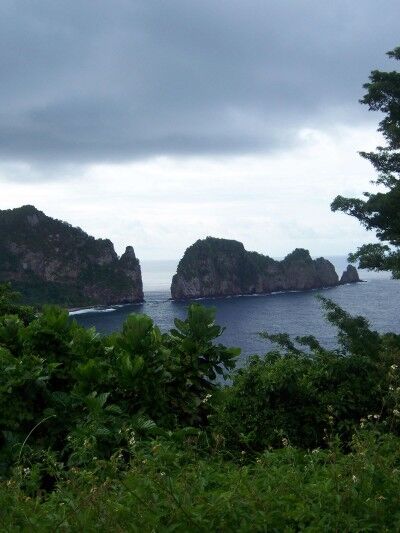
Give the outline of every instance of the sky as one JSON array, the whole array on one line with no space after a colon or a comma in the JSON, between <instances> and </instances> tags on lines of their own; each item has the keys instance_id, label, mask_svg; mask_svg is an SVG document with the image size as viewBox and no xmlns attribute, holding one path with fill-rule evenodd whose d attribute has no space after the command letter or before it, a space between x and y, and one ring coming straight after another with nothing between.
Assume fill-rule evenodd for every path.
<instances>
[{"instance_id":1,"label":"sky","mask_svg":"<svg viewBox=\"0 0 400 533\"><path fill-rule=\"evenodd\" d=\"M111 238L119 254L130 244L140 259L178 259L192 242L209 235L241 240L246 248L280 258L296 247L308 248L313 256L344 254L375 238L350 217L329 210L335 195L357 196L372 188L373 168L357 154L359 150L371 150L383 142L376 130L379 116L358 103L371 70L397 68L384 54L399 44L400 3L396 0L331 1L311 0L137 0L1 0L0 11L0 210L31 203L48 215L75 224L96 237Z\"/></svg>"}]
</instances>

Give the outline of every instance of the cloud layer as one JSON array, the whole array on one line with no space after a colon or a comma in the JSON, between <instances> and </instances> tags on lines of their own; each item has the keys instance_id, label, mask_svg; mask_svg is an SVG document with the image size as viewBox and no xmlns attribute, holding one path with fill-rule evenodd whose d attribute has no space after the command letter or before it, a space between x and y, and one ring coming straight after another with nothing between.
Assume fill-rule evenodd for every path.
<instances>
[{"instance_id":1,"label":"cloud layer","mask_svg":"<svg viewBox=\"0 0 400 533\"><path fill-rule=\"evenodd\" d=\"M302 131L302 144L288 153L281 151L266 155L175 158L154 158L129 164L103 164L89 166L78 175L69 179L68 185L61 179L39 184L20 181L8 182L1 188L8 193L0 195L0 209L31 203L53 217L68 221L97 237L110 238L114 243L118 253L122 253L128 244L133 244L139 259L175 259L181 257L186 247L198 239L210 235L241 240L248 249L279 257L298 247L308 248L313 256L345 254L360 244L373 239L373 233L365 231L357 221L341 213L331 213L329 204L338 193L353 196L371 188L369 181L373 176L373 170L369 163L357 155L356 149L372 149L380 140L373 129L357 128L344 128L329 134L315 130Z\"/></svg>"},{"instance_id":2,"label":"cloud layer","mask_svg":"<svg viewBox=\"0 0 400 533\"><path fill-rule=\"evenodd\" d=\"M2 0L0 7L0 159L31 163L86 163L131 161L143 157L167 155L236 154L263 153L297 143L299 127L323 128L330 124L361 124L369 115L357 102L369 72L374 67L388 67L383 53L399 44L400 2L388 0L383 5L375 0L322 2L318 0L241 0L137 0L56 0Z\"/></svg>"}]
</instances>

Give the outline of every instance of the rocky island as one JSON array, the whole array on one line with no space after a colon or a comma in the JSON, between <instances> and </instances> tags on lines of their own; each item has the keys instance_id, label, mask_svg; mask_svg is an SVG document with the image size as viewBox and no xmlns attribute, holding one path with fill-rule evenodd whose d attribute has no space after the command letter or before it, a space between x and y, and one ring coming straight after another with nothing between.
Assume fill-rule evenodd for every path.
<instances>
[{"instance_id":1,"label":"rocky island","mask_svg":"<svg viewBox=\"0 0 400 533\"><path fill-rule=\"evenodd\" d=\"M21 293L25 302L38 304L45 303L55 303L71 307L139 302L143 301L143 290L140 264L131 246L127 247L125 253L119 258L111 241L107 239L97 239L87 234L81 229L64 222L49 217L34 207L28 205L19 208L0 211L0 282L11 282L13 288Z\"/></svg>"},{"instance_id":2,"label":"rocky island","mask_svg":"<svg viewBox=\"0 0 400 533\"><path fill-rule=\"evenodd\" d=\"M360 281L356 269L349 264L340 281L332 263L324 258L312 259L308 250L302 249L297 249L285 257L281 262L258 253L246 251L242 243L237 241L210 237L196 242L186 250L184 255L178 265L177 272L172 279L171 292L172 298L178 300L205 297L213 297L256 294L265 294L277 291L304 290L317 289Z\"/></svg>"}]
</instances>

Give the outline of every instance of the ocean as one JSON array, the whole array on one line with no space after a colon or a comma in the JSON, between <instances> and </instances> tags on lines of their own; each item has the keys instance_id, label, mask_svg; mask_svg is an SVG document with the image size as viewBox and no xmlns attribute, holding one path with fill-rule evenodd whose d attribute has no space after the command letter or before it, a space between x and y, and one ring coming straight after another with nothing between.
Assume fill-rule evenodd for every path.
<instances>
[{"instance_id":1,"label":"ocean","mask_svg":"<svg viewBox=\"0 0 400 533\"><path fill-rule=\"evenodd\" d=\"M285 332L293 336L310 334L315 336L325 347L330 348L337 346L336 331L324 318L320 302L316 297L318 293L334 301L351 313L366 316L373 328L381 332L390 331L400 333L400 280L392 280L389 273L379 273L364 271L359 271L360 276L365 282L314 291L281 293L255 296L241 296L225 298L203 299L200 304L216 307L216 322L226 328L220 340L224 344L241 348L242 354L239 360L239 365L243 365L249 355L266 353L273 346L259 336L259 332L277 333ZM176 272L177 261L142 261L142 271L146 302L141 304L129 305L106 309L80 311L72 317L86 327L95 327L99 332L104 334L120 330L125 319L131 313L144 313L150 316L163 332L171 329L175 317L184 318L186 314L187 303L170 301L170 286L172 275ZM327 257L335 265L339 277L346 266L346 257Z\"/></svg>"}]
</instances>

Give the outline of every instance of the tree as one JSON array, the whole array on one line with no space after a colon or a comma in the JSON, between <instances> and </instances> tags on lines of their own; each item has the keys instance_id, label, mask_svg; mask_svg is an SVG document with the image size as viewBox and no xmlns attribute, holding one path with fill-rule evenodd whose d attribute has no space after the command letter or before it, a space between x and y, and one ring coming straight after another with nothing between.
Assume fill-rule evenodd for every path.
<instances>
[{"instance_id":1,"label":"tree","mask_svg":"<svg viewBox=\"0 0 400 533\"><path fill-rule=\"evenodd\" d=\"M360 103L367 105L370 110L384 112L384 117L379 124L378 131L382 132L387 143L385 147L378 146L375 152L360 152L361 156L370 161L379 174L375 183L384 186L386 192L364 193L365 199L336 197L331 206L332 211L341 211L355 217L369 230L375 230L377 238L383 243L371 244L366 244L358 248L356 252L349 255L349 261L354 262L358 261L360 268L391 271L394 278L400 278L400 72L394 71L389 72L374 70L369 77L370 82L362 85L367 91ZM386 54L391 58L400 60L400 46Z\"/></svg>"}]
</instances>

